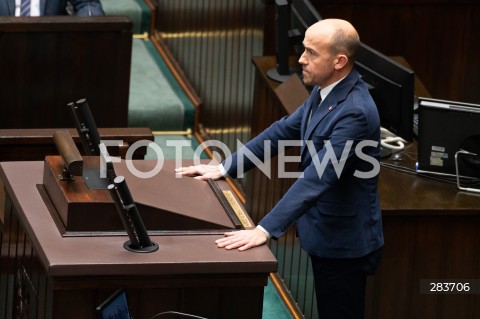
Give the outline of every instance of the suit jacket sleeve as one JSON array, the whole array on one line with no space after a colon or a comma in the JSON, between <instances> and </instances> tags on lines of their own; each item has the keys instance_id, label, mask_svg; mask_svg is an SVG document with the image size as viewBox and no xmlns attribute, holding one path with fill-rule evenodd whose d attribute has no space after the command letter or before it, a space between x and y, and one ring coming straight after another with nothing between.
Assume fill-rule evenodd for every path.
<instances>
[{"instance_id":1,"label":"suit jacket sleeve","mask_svg":"<svg viewBox=\"0 0 480 319\"><path fill-rule=\"evenodd\" d=\"M310 99L309 97L291 116L286 116L275 122L268 128L247 143L231 156L224 161L222 163L230 177L234 178L241 177L242 173L247 171L254 167L255 165L252 160L244 156L247 150L262 161L268 160L265 157L265 142L269 143L268 147L270 147L271 152L270 157L273 157L279 153L279 140L300 140L301 136L301 122L305 111L308 107Z\"/></svg>"}]
</instances>

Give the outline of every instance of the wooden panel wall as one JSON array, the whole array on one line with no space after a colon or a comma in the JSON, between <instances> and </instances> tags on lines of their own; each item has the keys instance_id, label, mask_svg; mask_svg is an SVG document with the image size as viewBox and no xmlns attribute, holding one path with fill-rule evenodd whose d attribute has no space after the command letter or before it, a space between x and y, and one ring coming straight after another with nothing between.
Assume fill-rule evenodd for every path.
<instances>
[{"instance_id":1,"label":"wooden panel wall","mask_svg":"<svg viewBox=\"0 0 480 319\"><path fill-rule=\"evenodd\" d=\"M162 0L157 2L156 28L160 33L205 105L200 115L200 124L210 137L222 141L232 149L236 148L236 139L247 140L250 135L250 119L252 104L254 72L251 56L262 55L263 45L263 14L264 4L257 0L210 0L206 1L188 0Z\"/></svg>"},{"instance_id":2,"label":"wooden panel wall","mask_svg":"<svg viewBox=\"0 0 480 319\"><path fill-rule=\"evenodd\" d=\"M408 62L434 98L448 99L480 104L480 92L478 85L480 78L480 44L478 37L480 30L480 5L479 1L451 0L410 0L380 1L373 0L361 1L342 0L338 1L328 0L311 0L323 18L339 17L349 20L357 29L363 42L383 53L390 56L404 56Z\"/></svg>"},{"instance_id":3,"label":"wooden panel wall","mask_svg":"<svg viewBox=\"0 0 480 319\"><path fill-rule=\"evenodd\" d=\"M51 16L49 17L1 17L0 22L0 108L2 116L0 127L4 129L19 128L47 128L72 127L73 122L67 104L86 97L98 127L126 127L128 123L128 104L132 40L131 21L126 17L89 17Z\"/></svg>"},{"instance_id":4,"label":"wooden panel wall","mask_svg":"<svg viewBox=\"0 0 480 319\"><path fill-rule=\"evenodd\" d=\"M14 213L12 202L8 199L4 199L5 206L0 207L3 212L2 220L4 224L0 231L1 242L0 255L0 306L0 318L43 318L43 316L39 316L39 312L47 312L45 296L40 297L41 293L48 286L48 281L45 275L45 270L40 266L38 254L33 249L31 240L28 237L24 228Z\"/></svg>"}]
</instances>

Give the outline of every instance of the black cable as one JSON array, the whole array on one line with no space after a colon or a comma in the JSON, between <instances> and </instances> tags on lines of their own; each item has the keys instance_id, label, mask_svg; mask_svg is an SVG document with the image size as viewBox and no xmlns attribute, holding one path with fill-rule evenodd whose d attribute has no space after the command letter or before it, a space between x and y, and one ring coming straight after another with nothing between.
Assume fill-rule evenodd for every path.
<instances>
[{"instance_id":1,"label":"black cable","mask_svg":"<svg viewBox=\"0 0 480 319\"><path fill-rule=\"evenodd\" d=\"M167 312L162 312L157 314L150 318L151 319L157 318L163 315L173 314L174 315L180 315L186 318L202 319L206 319L208 318L201 317L194 315L184 313L173 311L165 311Z\"/></svg>"},{"instance_id":2,"label":"black cable","mask_svg":"<svg viewBox=\"0 0 480 319\"><path fill-rule=\"evenodd\" d=\"M452 184L456 184L456 177L454 176L451 177L447 176L443 176L432 174L426 173L422 173L418 172L414 169L393 164L381 162L381 166L387 168L402 172L407 173L426 178L438 181ZM475 186L480 185L480 179L474 178L464 177L460 178L462 184L469 186Z\"/></svg>"}]
</instances>

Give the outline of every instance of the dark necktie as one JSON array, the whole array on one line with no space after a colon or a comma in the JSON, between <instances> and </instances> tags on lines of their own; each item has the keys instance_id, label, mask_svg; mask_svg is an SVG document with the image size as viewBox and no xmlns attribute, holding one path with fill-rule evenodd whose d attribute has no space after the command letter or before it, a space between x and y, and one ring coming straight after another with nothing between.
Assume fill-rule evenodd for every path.
<instances>
[{"instance_id":1,"label":"dark necktie","mask_svg":"<svg viewBox=\"0 0 480 319\"><path fill-rule=\"evenodd\" d=\"M320 103L321 105L322 100L320 92L320 88L318 91L318 101L316 98L312 106L311 116L312 118L314 114L320 107Z\"/></svg>"},{"instance_id":2,"label":"dark necktie","mask_svg":"<svg viewBox=\"0 0 480 319\"><path fill-rule=\"evenodd\" d=\"M20 16L30 16L31 0L23 0L21 1L20 12Z\"/></svg>"},{"instance_id":3,"label":"dark necktie","mask_svg":"<svg viewBox=\"0 0 480 319\"><path fill-rule=\"evenodd\" d=\"M312 102L310 115L308 123L309 123L311 119L314 115L314 114L320 107L320 106L322 99L320 93L320 89L318 89L318 93L314 98Z\"/></svg>"}]
</instances>

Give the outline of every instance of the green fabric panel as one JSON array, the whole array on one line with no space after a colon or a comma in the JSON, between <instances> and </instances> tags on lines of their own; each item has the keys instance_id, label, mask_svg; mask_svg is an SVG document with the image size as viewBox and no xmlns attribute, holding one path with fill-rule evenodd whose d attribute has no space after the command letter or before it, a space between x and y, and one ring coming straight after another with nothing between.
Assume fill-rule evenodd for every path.
<instances>
[{"instance_id":1,"label":"green fabric panel","mask_svg":"<svg viewBox=\"0 0 480 319\"><path fill-rule=\"evenodd\" d=\"M141 20L143 20L142 8L137 1L133 0L101 0L102 5L106 15L118 16L119 15L124 16L128 16L133 23L133 27L132 32L135 34L143 33L144 31L149 31L147 26L147 30L142 29L145 22Z\"/></svg>"},{"instance_id":2,"label":"green fabric panel","mask_svg":"<svg viewBox=\"0 0 480 319\"><path fill-rule=\"evenodd\" d=\"M182 130L184 122L184 105L170 85L170 80L164 76L164 73L159 66L157 60L150 52L147 46L152 46L151 42L140 39L134 39L132 49L132 59L130 89L129 108L129 127L148 127L154 130Z\"/></svg>"},{"instance_id":3,"label":"green fabric panel","mask_svg":"<svg viewBox=\"0 0 480 319\"><path fill-rule=\"evenodd\" d=\"M189 128L193 129L195 114L195 107L171 72L167 65L154 46L150 41L146 41L148 42L144 42L145 47L150 51L152 57L156 62L163 75L170 85L170 86L174 92L181 101L183 106L184 117L182 129L185 130Z\"/></svg>"}]
</instances>

